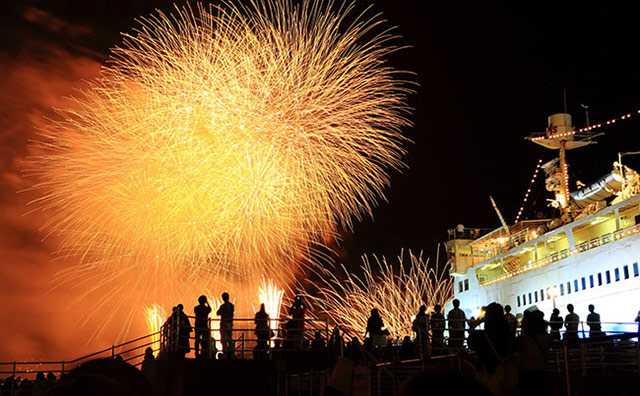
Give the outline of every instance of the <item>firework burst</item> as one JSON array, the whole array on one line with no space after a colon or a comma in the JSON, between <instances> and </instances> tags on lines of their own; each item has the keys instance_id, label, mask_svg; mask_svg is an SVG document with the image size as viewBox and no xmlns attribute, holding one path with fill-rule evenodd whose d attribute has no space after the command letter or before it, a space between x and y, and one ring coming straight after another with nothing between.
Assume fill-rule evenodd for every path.
<instances>
[{"instance_id":1,"label":"firework burst","mask_svg":"<svg viewBox=\"0 0 640 396\"><path fill-rule=\"evenodd\" d=\"M75 108L60 110L61 120L44 132L41 142L48 154L38 157L41 181L34 187L43 194L34 204L53 213L42 229L61 238L59 257L78 257L81 264L68 272L94 277L89 293L105 286L120 292L162 291L148 297L147 303L159 301L159 295L199 295L195 291L215 278L238 283L264 273L286 286L297 267L310 257L310 248L331 238L339 225L349 227L353 219L370 213L389 182L387 171L401 168L403 137L399 130L407 125L405 96L409 91L397 72L384 63L388 54L397 49L387 43L394 38L389 30L381 30L379 16L354 15L354 3L339 6L329 1L256 0L245 6L226 1L219 7L177 8L173 15L160 13L141 20L135 34L125 34L124 45L113 50L111 61L103 68L101 76L75 99ZM127 287L118 287L127 278Z\"/></svg>"},{"instance_id":2,"label":"firework burst","mask_svg":"<svg viewBox=\"0 0 640 396\"><path fill-rule=\"evenodd\" d=\"M368 256L363 256L363 263L360 268L363 274L359 276L355 275L342 266L343 278L328 269L320 269L320 275L323 281L312 284L318 289L318 293L308 293L307 297L334 322L354 335L359 336L365 333L367 320L372 308L377 308L387 328L393 337L401 337L412 334L412 318L423 304L431 308L437 304L444 305L453 295L453 283L443 269L438 267L429 267L429 260L423 260L422 254L416 256L409 250L408 259L405 263L403 251L398 257L398 265L391 265L385 257L373 256L374 266Z\"/></svg>"}]
</instances>

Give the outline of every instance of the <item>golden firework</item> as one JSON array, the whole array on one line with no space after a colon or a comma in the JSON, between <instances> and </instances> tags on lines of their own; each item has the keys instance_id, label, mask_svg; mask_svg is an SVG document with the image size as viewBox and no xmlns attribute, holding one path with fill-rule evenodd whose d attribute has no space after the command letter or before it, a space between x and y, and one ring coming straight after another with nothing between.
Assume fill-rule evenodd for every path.
<instances>
[{"instance_id":1,"label":"golden firework","mask_svg":"<svg viewBox=\"0 0 640 396\"><path fill-rule=\"evenodd\" d=\"M184 290L201 290L212 278L236 282L264 273L286 286L301 263L309 259L311 247L332 238L338 226L350 227L353 219L371 213L389 182L388 170L401 168L404 138L399 130L408 124L405 96L409 91L406 84L384 60L396 48L387 44L393 37L389 30L379 30L380 18L354 14L354 2L339 6L330 1L256 0L247 5L227 1L218 7L177 8L171 16L160 12L141 21L134 34L127 34L98 78L75 99L75 108L60 110L61 120L42 134L47 154L38 158L41 180L35 188L43 192L36 205L53 213L43 230L61 237L59 255L79 258L83 272L100 273L96 282L118 285L121 278L134 283L126 289L174 291L172 295L184 295Z\"/></svg>"},{"instance_id":2,"label":"golden firework","mask_svg":"<svg viewBox=\"0 0 640 396\"><path fill-rule=\"evenodd\" d=\"M403 251L398 257L398 265L391 265L385 257L373 256L374 266L367 256L363 256L363 263L360 268L362 276L355 275L342 266L343 275L337 275L329 269L324 268L318 272L323 281L314 282L313 286L318 289L318 293L308 293L307 297L335 323L355 336L361 337L365 332L368 318L373 307L378 309L386 327L393 337L402 337L412 334L412 321L420 306L424 304L431 309L437 304L444 305L453 295L453 282L442 268L429 266L429 260L423 260L422 254L416 255L409 251L409 260L405 263Z\"/></svg>"}]
</instances>

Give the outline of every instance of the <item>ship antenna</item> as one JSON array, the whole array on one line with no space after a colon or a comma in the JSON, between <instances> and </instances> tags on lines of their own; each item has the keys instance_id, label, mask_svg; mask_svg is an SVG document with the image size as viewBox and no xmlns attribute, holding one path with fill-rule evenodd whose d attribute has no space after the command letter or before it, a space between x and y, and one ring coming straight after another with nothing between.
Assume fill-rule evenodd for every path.
<instances>
[{"instance_id":1,"label":"ship antenna","mask_svg":"<svg viewBox=\"0 0 640 396\"><path fill-rule=\"evenodd\" d=\"M585 109L586 121L586 126L587 128L590 126L589 115L589 111L588 113L589 106L585 105L581 103L581 107Z\"/></svg>"},{"instance_id":2,"label":"ship antenna","mask_svg":"<svg viewBox=\"0 0 640 396\"><path fill-rule=\"evenodd\" d=\"M505 221L492 196L489 196L489 197L494 208L507 235L508 237L510 234L510 232L508 227Z\"/></svg>"}]
</instances>

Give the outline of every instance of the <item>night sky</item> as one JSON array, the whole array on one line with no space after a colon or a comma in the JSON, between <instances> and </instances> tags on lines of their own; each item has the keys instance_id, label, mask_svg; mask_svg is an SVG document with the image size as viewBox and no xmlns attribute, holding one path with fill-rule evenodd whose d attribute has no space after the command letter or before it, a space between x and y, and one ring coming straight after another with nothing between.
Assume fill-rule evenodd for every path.
<instances>
[{"instance_id":1,"label":"night sky","mask_svg":"<svg viewBox=\"0 0 640 396\"><path fill-rule=\"evenodd\" d=\"M567 106L577 127L585 127L585 115L580 103L588 105L592 124L628 113L636 114L640 107L640 60L636 46L640 35L636 13L625 5L602 1L599 5L550 2L419 2L376 0L374 10L382 12L401 37L396 44L411 46L389 59L394 68L416 72L417 92L409 98L414 126L405 133L412 140L403 173L392 174L392 185L386 192L389 203L381 203L374 213L374 217L356 225L353 233L343 232L343 260L354 265L365 252L396 256L403 247L433 255L439 242L446 241L446 230L460 224L470 227L496 227L500 224L488 198L492 194L507 221L512 224L539 158L547 162L556 154L524 140L532 132L545 130L548 115L563 111L563 88L567 93ZM3 87L0 126L1 165L0 196L2 249L5 259L0 268L0 280L10 300L24 302L16 308L21 314L50 315L52 311L29 311L36 303L25 303L25 295L34 298L34 291L42 289L36 279L21 288L14 280L53 266L46 260L52 248L37 232L39 219L19 217L15 213L26 213L25 198L15 193L29 185L22 178L28 142L58 97L73 94L73 88L96 75L99 64L107 58L109 48L120 42L119 32L130 31L135 17L148 14L155 8L170 10L172 1L141 1L34 0L1 2L0 8L0 68ZM640 151L640 114L603 129L597 145L568 152L570 177L587 183L610 171L618 151ZM535 216L534 211L545 212L547 194L539 177L522 218ZM640 156L626 157L624 163L640 171ZM2 321L0 336L13 330L11 322ZM0 358L14 355L14 349L0 347Z\"/></svg>"}]
</instances>

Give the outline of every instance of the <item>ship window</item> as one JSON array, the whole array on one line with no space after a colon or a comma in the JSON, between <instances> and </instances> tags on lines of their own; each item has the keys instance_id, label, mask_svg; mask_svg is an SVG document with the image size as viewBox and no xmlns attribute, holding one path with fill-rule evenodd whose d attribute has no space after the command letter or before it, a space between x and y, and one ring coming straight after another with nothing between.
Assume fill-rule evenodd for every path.
<instances>
[{"instance_id":1,"label":"ship window","mask_svg":"<svg viewBox=\"0 0 640 396\"><path fill-rule=\"evenodd\" d=\"M610 272L608 269L605 273L606 277L606 282L607 284L611 283L611 279Z\"/></svg>"},{"instance_id":2,"label":"ship window","mask_svg":"<svg viewBox=\"0 0 640 396\"><path fill-rule=\"evenodd\" d=\"M538 300L538 292L536 291L534 293L535 301L537 304Z\"/></svg>"},{"instance_id":3,"label":"ship window","mask_svg":"<svg viewBox=\"0 0 640 396\"><path fill-rule=\"evenodd\" d=\"M586 288L586 281L585 277L583 277L581 278L582 290L585 290Z\"/></svg>"},{"instance_id":4,"label":"ship window","mask_svg":"<svg viewBox=\"0 0 640 396\"><path fill-rule=\"evenodd\" d=\"M639 273L638 264L637 262L633 264L634 276L634 277L638 277L640 275Z\"/></svg>"},{"instance_id":5,"label":"ship window","mask_svg":"<svg viewBox=\"0 0 640 396\"><path fill-rule=\"evenodd\" d=\"M564 284L560 284L560 295L563 296L564 294Z\"/></svg>"},{"instance_id":6,"label":"ship window","mask_svg":"<svg viewBox=\"0 0 640 396\"><path fill-rule=\"evenodd\" d=\"M576 280L578 279L574 280L574 289L576 292L580 290L579 289L578 280Z\"/></svg>"},{"instance_id":7,"label":"ship window","mask_svg":"<svg viewBox=\"0 0 640 396\"><path fill-rule=\"evenodd\" d=\"M528 295L528 300L529 304L532 304L532 293L529 292Z\"/></svg>"},{"instance_id":8,"label":"ship window","mask_svg":"<svg viewBox=\"0 0 640 396\"><path fill-rule=\"evenodd\" d=\"M469 290L469 281L470 280L466 279L464 281L464 290L467 291Z\"/></svg>"},{"instance_id":9,"label":"ship window","mask_svg":"<svg viewBox=\"0 0 640 396\"><path fill-rule=\"evenodd\" d=\"M517 296L517 304L519 308L521 304L520 296Z\"/></svg>"},{"instance_id":10,"label":"ship window","mask_svg":"<svg viewBox=\"0 0 640 396\"><path fill-rule=\"evenodd\" d=\"M567 294L571 294L571 283L569 282L567 282L566 286L567 290Z\"/></svg>"},{"instance_id":11,"label":"ship window","mask_svg":"<svg viewBox=\"0 0 640 396\"><path fill-rule=\"evenodd\" d=\"M591 276L590 274L589 279L590 288L593 288L594 286L594 278L592 274Z\"/></svg>"},{"instance_id":12,"label":"ship window","mask_svg":"<svg viewBox=\"0 0 640 396\"><path fill-rule=\"evenodd\" d=\"M540 297L541 301L544 301L544 293L542 289L540 291Z\"/></svg>"},{"instance_id":13,"label":"ship window","mask_svg":"<svg viewBox=\"0 0 640 396\"><path fill-rule=\"evenodd\" d=\"M459 283L458 281L458 286L459 292L460 294L463 290L463 284L461 280Z\"/></svg>"},{"instance_id":14,"label":"ship window","mask_svg":"<svg viewBox=\"0 0 640 396\"><path fill-rule=\"evenodd\" d=\"M623 268L624 276L625 279L628 279L630 277L629 272L628 264L627 266L626 264Z\"/></svg>"},{"instance_id":15,"label":"ship window","mask_svg":"<svg viewBox=\"0 0 640 396\"><path fill-rule=\"evenodd\" d=\"M601 286L603 284L602 279L602 273L598 273L597 275L598 279L598 286Z\"/></svg>"},{"instance_id":16,"label":"ship window","mask_svg":"<svg viewBox=\"0 0 640 396\"><path fill-rule=\"evenodd\" d=\"M522 304L523 306L526 305L526 296L527 295L523 294L522 299Z\"/></svg>"},{"instance_id":17,"label":"ship window","mask_svg":"<svg viewBox=\"0 0 640 396\"><path fill-rule=\"evenodd\" d=\"M619 281L620 279L620 275L619 268L615 268L614 271L615 277L615 281Z\"/></svg>"}]
</instances>

